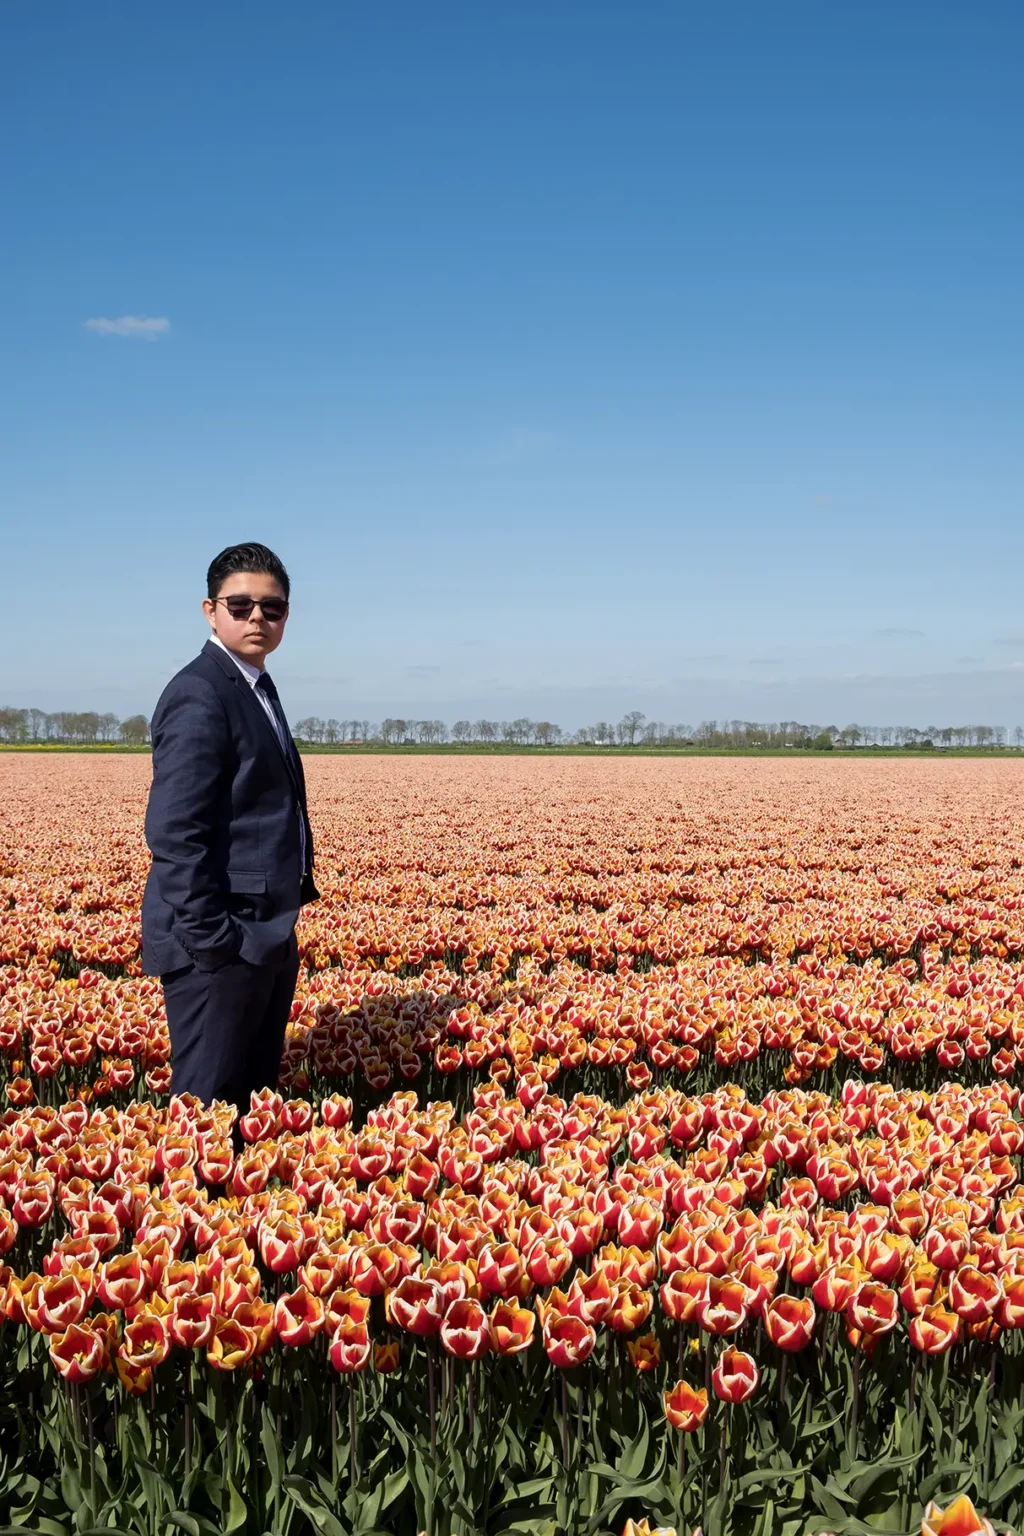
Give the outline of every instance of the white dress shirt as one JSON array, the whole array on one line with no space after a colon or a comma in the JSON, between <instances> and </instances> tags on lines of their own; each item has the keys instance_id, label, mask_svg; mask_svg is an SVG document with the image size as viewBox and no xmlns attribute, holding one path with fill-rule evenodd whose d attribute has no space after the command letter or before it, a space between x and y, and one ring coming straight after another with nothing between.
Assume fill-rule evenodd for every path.
<instances>
[{"instance_id":1,"label":"white dress shirt","mask_svg":"<svg viewBox=\"0 0 1024 1536\"><path fill-rule=\"evenodd\" d=\"M227 647L216 634L211 634L211 640L229 656L242 673L271 724L283 752L287 756L291 748L291 742L284 739L281 723L270 698L263 689L256 686L262 670L244 659ZM300 838L302 870L306 874L306 835L304 818L300 815Z\"/></svg>"}]
</instances>

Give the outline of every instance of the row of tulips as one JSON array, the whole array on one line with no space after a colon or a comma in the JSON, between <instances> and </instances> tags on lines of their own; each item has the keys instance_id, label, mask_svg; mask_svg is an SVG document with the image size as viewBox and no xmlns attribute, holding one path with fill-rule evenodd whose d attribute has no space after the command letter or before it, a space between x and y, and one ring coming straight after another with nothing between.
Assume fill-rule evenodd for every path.
<instances>
[{"instance_id":1,"label":"row of tulips","mask_svg":"<svg viewBox=\"0 0 1024 1536\"><path fill-rule=\"evenodd\" d=\"M916 765L902 777L869 765L559 763L309 760L321 901L300 919L301 969L280 1087L243 1113L172 1099L159 985L140 975L138 909L148 862L141 835L148 763L6 757L0 769L0 1076L9 1106L0 1123L0 1530L222 1533L605 1533L658 1520L713 1536L862 1536L868 1529L958 1536L1024 1526L1017 1438L1024 1415L1024 1247L1017 1081L1023 1048L1021 819L1013 765Z\"/></svg>"},{"instance_id":2,"label":"row of tulips","mask_svg":"<svg viewBox=\"0 0 1024 1536\"><path fill-rule=\"evenodd\" d=\"M468 1112L403 1091L355 1122L351 1100L256 1095L245 1115L183 1099L104 1110L78 1100L7 1111L0 1121L0 1285L9 1459L2 1483L20 1520L55 1518L46 1502L77 1497L81 1528L130 1520L144 1466L147 1517L260 1529L403 1530L416 1517L429 1531L602 1530L637 1504L712 1531L802 1530L811 1515L840 1532L871 1518L908 1530L917 1504L973 1487L999 1520L1019 1517L1024 1474L1013 1455L1024 1368L1024 1198L1017 1189L1022 1132L1013 1089L998 1083L926 1093L850 1081L838 1099L791 1088L752 1101L735 1085L696 1097L653 1089L618 1106L591 1095L565 1101L525 1081L511 1098L495 1083L477 1085ZM71 1481L47 1435L80 1456Z\"/></svg>"},{"instance_id":3,"label":"row of tulips","mask_svg":"<svg viewBox=\"0 0 1024 1536\"><path fill-rule=\"evenodd\" d=\"M289 1093L318 1097L340 1086L365 1101L410 1081L427 1097L463 1099L481 1076L507 1083L531 1071L568 1094L638 1092L653 1083L706 1087L738 1074L755 1094L785 1081L836 1090L847 1076L882 1074L930 1088L952 1073L966 1083L1019 1074L1024 1042L1019 960L1024 948L1024 895L1018 803L1012 765L917 765L904 782L846 763L841 783L821 769L719 761L688 766L679 785L668 785L659 765L459 761L444 768L387 759L309 760L322 900L302 912L299 935L303 960L284 1077ZM149 768L141 759L0 759L6 816L0 823L0 1079L13 1106L83 1093L115 1103L168 1091L168 1045L158 984L140 975L138 909L149 860L140 834Z\"/></svg>"},{"instance_id":4,"label":"row of tulips","mask_svg":"<svg viewBox=\"0 0 1024 1536\"><path fill-rule=\"evenodd\" d=\"M932 946L937 954L1010 956L1024 952L1017 769L1012 765L915 765L903 776L861 764L829 765L795 774L783 763L694 763L673 781L656 765L483 763L471 760L423 767L389 759L313 760L307 762L323 901L303 916L301 943L309 969L379 963L395 970L458 954L466 971L503 970L517 953L547 965L573 955L596 969L650 959L660 965L711 954L774 962L811 952L894 961ZM141 833L150 766L144 759L5 758L0 767L9 818L1 849L0 953L17 962L71 953L80 964L133 966L137 957L137 918L148 862Z\"/></svg>"},{"instance_id":5,"label":"row of tulips","mask_svg":"<svg viewBox=\"0 0 1024 1536\"><path fill-rule=\"evenodd\" d=\"M721 959L609 976L567 964L546 974L523 964L514 980L461 976L444 968L408 978L336 971L307 976L297 992L286 1048L283 1083L291 1093L319 1096L341 1085L367 1103L400 1082L416 1083L425 1095L463 1098L473 1082L556 1084L608 1097L661 1084L691 1083L699 1090L742 1072L752 1090L811 1082L835 1092L847 1077L890 1073L918 1086L933 1087L952 1074L967 1083L1017 1076L1024 1053L1024 986L1017 967L1001 961L952 962L928 982L917 974L916 961L892 967L811 961L771 968ZM88 967L63 980L50 968L0 967L0 1070L8 1102L16 1107L78 1093L117 1103L170 1089L169 1046L158 982L106 977Z\"/></svg>"}]
</instances>

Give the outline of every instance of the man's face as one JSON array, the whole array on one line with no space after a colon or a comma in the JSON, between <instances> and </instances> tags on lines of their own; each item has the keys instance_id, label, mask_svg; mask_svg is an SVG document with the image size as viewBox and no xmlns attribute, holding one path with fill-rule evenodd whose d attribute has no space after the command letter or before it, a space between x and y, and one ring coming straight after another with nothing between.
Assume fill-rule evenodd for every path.
<instances>
[{"instance_id":1,"label":"man's face","mask_svg":"<svg viewBox=\"0 0 1024 1536\"><path fill-rule=\"evenodd\" d=\"M226 647L256 667L262 668L266 656L277 648L283 636L287 614L275 620L268 619L259 606L255 606L247 618L233 617L225 599L274 599L285 602L285 593L276 578L264 573L237 572L228 576L222 584L215 600L204 599L203 609L212 631Z\"/></svg>"}]
</instances>

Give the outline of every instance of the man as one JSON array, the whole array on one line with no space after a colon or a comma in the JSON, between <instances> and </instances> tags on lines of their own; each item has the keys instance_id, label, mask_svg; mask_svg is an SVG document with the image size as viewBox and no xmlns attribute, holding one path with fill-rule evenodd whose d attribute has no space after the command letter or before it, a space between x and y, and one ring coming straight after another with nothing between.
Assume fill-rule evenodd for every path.
<instances>
[{"instance_id":1,"label":"man","mask_svg":"<svg viewBox=\"0 0 1024 1536\"><path fill-rule=\"evenodd\" d=\"M264 661L281 643L288 614L290 582L281 560L263 545L252 543L226 548L210 564L203 610L212 632L200 655L176 675L162 693L152 720L153 776L144 827L152 859L142 907L143 969L161 977L172 1049L172 1092L194 1094L208 1105L218 1098L247 1109L250 1092L276 1083L299 964L294 927L300 907L318 896L312 879L313 851L302 765Z\"/></svg>"}]
</instances>

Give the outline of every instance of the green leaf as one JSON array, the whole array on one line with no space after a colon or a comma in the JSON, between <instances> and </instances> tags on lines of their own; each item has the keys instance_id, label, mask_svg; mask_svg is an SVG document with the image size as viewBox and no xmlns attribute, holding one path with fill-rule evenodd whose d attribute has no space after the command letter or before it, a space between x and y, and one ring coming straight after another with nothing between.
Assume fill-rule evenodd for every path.
<instances>
[{"instance_id":1,"label":"green leaf","mask_svg":"<svg viewBox=\"0 0 1024 1536\"><path fill-rule=\"evenodd\" d=\"M36 1520L32 1536L67 1536L67 1526L43 1516ZM24 1525L0 1527L0 1536L26 1536L27 1529Z\"/></svg>"},{"instance_id":2,"label":"green leaf","mask_svg":"<svg viewBox=\"0 0 1024 1536\"><path fill-rule=\"evenodd\" d=\"M277 1433L275 1422L268 1407L264 1405L262 1415L260 1438L267 1466L271 1479L272 1488L276 1490L280 1488L285 1474L285 1470L280 1439Z\"/></svg>"},{"instance_id":3,"label":"green leaf","mask_svg":"<svg viewBox=\"0 0 1024 1536\"><path fill-rule=\"evenodd\" d=\"M70 1465L66 1464L61 1474L60 1485L64 1501L70 1511L77 1511L83 1501L83 1497L80 1480L77 1471Z\"/></svg>"},{"instance_id":4,"label":"green leaf","mask_svg":"<svg viewBox=\"0 0 1024 1536\"><path fill-rule=\"evenodd\" d=\"M236 1487L234 1481L229 1477L227 1485L229 1504L227 1520L224 1529L227 1534L243 1527L248 1517L248 1508L245 1501Z\"/></svg>"},{"instance_id":5,"label":"green leaf","mask_svg":"<svg viewBox=\"0 0 1024 1536\"><path fill-rule=\"evenodd\" d=\"M624 1482L632 1482L640 1476L646 1464L649 1445L649 1426L645 1420L636 1439L629 1444L618 1463L618 1472Z\"/></svg>"},{"instance_id":6,"label":"green leaf","mask_svg":"<svg viewBox=\"0 0 1024 1536\"><path fill-rule=\"evenodd\" d=\"M793 1480L806 1476L812 1470L810 1465L798 1467L788 1467L773 1469L757 1469L749 1473L744 1474L737 1478L732 1485L735 1491L740 1492L763 1483L787 1478Z\"/></svg>"},{"instance_id":7,"label":"green leaf","mask_svg":"<svg viewBox=\"0 0 1024 1536\"><path fill-rule=\"evenodd\" d=\"M193 1516L183 1511L169 1511L165 1518L170 1525L178 1527L187 1533L187 1536L201 1536L201 1529L199 1521Z\"/></svg>"},{"instance_id":8,"label":"green leaf","mask_svg":"<svg viewBox=\"0 0 1024 1536\"><path fill-rule=\"evenodd\" d=\"M289 1499L305 1513L321 1536L346 1536L345 1530L323 1501L313 1484L306 1479L290 1474L283 1479L282 1487Z\"/></svg>"},{"instance_id":9,"label":"green leaf","mask_svg":"<svg viewBox=\"0 0 1024 1536\"><path fill-rule=\"evenodd\" d=\"M391 1506L408 1485L409 1477L407 1468L404 1467L386 1475L381 1486L380 1512L384 1512Z\"/></svg>"},{"instance_id":10,"label":"green leaf","mask_svg":"<svg viewBox=\"0 0 1024 1536\"><path fill-rule=\"evenodd\" d=\"M1018 1465L1009 1468L994 1482L988 1488L985 1502L987 1506L993 1506L997 1504L1009 1493L1024 1482L1024 1466Z\"/></svg>"}]
</instances>

